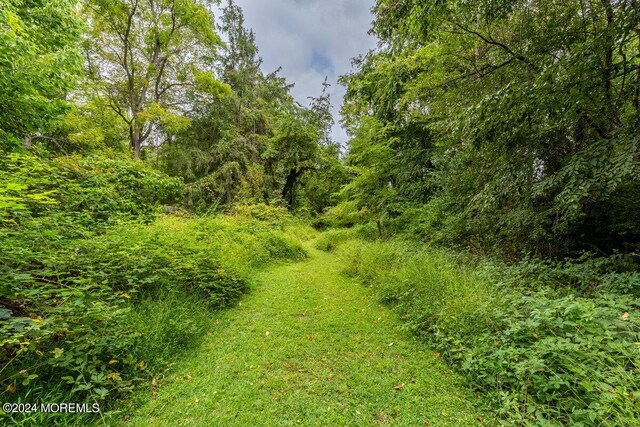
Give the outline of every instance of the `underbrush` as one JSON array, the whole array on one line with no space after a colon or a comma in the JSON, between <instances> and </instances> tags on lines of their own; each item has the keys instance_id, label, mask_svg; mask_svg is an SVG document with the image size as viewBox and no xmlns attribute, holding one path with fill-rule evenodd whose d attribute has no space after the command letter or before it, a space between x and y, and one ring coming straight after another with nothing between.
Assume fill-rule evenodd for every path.
<instances>
[{"instance_id":1,"label":"underbrush","mask_svg":"<svg viewBox=\"0 0 640 427\"><path fill-rule=\"evenodd\" d=\"M181 198L181 183L147 168L143 163L126 159L67 157L43 161L32 155L12 154L3 158L0 176L0 381L0 401L28 403L65 402L100 404L104 416L114 407L113 402L141 384L152 384L183 350L196 345L209 328L212 311L231 305L250 288L251 278L256 269L275 261L301 259L306 255L297 238L309 230L286 215L277 222L275 213L269 222L246 214L199 218L184 216L166 216L153 220L160 205ZM0 415L20 425L86 425L100 420L100 414L61 415L40 413L21 415Z\"/></svg>"},{"instance_id":2,"label":"underbrush","mask_svg":"<svg viewBox=\"0 0 640 427\"><path fill-rule=\"evenodd\" d=\"M3 352L2 397L4 401L42 400L42 394L53 386L68 397L64 401L101 403L105 407L141 382L154 381L181 351L197 344L208 328L211 311L231 305L249 289L252 272L265 264L279 260L296 260L305 257L305 252L289 232L276 230L254 219L221 216L209 218L164 217L149 225L127 222L111 229L103 235L77 241L46 256L39 265L13 273L13 296L3 300L5 321L1 327Z\"/></svg>"},{"instance_id":3,"label":"underbrush","mask_svg":"<svg viewBox=\"0 0 640 427\"><path fill-rule=\"evenodd\" d=\"M338 254L347 261L346 273L356 277L373 288L382 300L394 307L409 329L426 341L451 363L467 375L473 387L485 396L504 420L517 425L584 425L619 426L640 425L640 304L637 298L640 279L629 257L601 259L586 258L576 262L550 262L530 261L509 267L452 255L447 251L407 242L368 242L346 238L341 230L326 236L321 248L332 249L341 241Z\"/></svg>"},{"instance_id":4,"label":"underbrush","mask_svg":"<svg viewBox=\"0 0 640 427\"><path fill-rule=\"evenodd\" d=\"M374 241L377 237L377 231L372 225L360 225L352 228L332 229L321 234L316 240L314 244L315 248L325 251L331 252L338 248L342 244L350 240L357 239L362 239L368 241Z\"/></svg>"}]
</instances>

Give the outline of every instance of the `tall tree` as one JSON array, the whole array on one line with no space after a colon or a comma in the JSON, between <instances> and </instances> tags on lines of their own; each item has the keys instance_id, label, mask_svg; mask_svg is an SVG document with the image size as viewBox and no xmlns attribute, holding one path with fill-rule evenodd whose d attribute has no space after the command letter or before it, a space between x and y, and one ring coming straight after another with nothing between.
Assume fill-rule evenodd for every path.
<instances>
[{"instance_id":1,"label":"tall tree","mask_svg":"<svg viewBox=\"0 0 640 427\"><path fill-rule=\"evenodd\" d=\"M91 28L86 41L87 68L101 96L108 99L109 105L127 125L130 143L134 156L138 157L144 144L159 126L175 130L187 125L182 115L192 108L188 92L199 91L214 95L225 91L224 86L217 81L209 70L218 48L223 44L214 29L213 18L204 0L92 0L88 5L89 20Z\"/></svg>"},{"instance_id":2,"label":"tall tree","mask_svg":"<svg viewBox=\"0 0 640 427\"><path fill-rule=\"evenodd\" d=\"M253 32L246 28L242 9L229 1L222 10L218 29L226 41L224 49L213 66L214 73L232 90L224 99L211 99L201 98L194 100L193 109L189 114L192 123L172 142L163 147L163 161L169 173L184 177L192 194L192 201L206 209L216 203L231 203L240 198L257 201L270 201L278 184L275 159L265 156L274 127L277 113L281 106L293 104L286 81L275 72L265 75L261 70L261 61Z\"/></svg>"},{"instance_id":3,"label":"tall tree","mask_svg":"<svg viewBox=\"0 0 640 427\"><path fill-rule=\"evenodd\" d=\"M524 0L507 2L500 0L456 1L378 0L374 9L376 16L373 31L381 40L380 48L355 62L355 72L343 80L349 85L344 109L345 119L355 137L350 160L380 172L389 180L383 184L396 190L393 200L384 202L383 213L392 220L406 213L409 204L420 209L431 234L448 227L449 237L486 247L495 245L513 253L528 251L558 255L585 246L608 248L640 243L640 224L618 214L623 206L639 206L633 201L640 192L639 145L638 141L640 64L638 56L640 9L637 1ZM382 153L389 150L392 167L385 172L380 164L368 162L366 152ZM373 120L386 132L362 139Z\"/></svg>"}]
</instances>

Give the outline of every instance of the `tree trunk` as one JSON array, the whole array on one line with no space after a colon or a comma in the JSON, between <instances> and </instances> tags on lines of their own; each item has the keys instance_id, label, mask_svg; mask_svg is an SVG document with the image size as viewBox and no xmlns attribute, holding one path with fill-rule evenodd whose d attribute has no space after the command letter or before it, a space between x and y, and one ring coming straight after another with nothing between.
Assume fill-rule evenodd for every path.
<instances>
[{"instance_id":1,"label":"tree trunk","mask_svg":"<svg viewBox=\"0 0 640 427\"><path fill-rule=\"evenodd\" d=\"M134 158L139 158L140 156L142 140L142 129L139 128L135 120L130 127L130 143L134 154Z\"/></svg>"},{"instance_id":2,"label":"tree trunk","mask_svg":"<svg viewBox=\"0 0 640 427\"><path fill-rule=\"evenodd\" d=\"M377 218L376 221L376 223L379 235L379 238L382 239L383 235L382 223L381 222L380 218Z\"/></svg>"},{"instance_id":3,"label":"tree trunk","mask_svg":"<svg viewBox=\"0 0 640 427\"><path fill-rule=\"evenodd\" d=\"M634 104L636 112L636 124L635 128L637 133L640 134L640 66L636 72L636 91L635 95ZM636 34L638 39L637 44L638 42L638 55L640 55L640 30L636 30Z\"/></svg>"},{"instance_id":4,"label":"tree trunk","mask_svg":"<svg viewBox=\"0 0 640 427\"><path fill-rule=\"evenodd\" d=\"M604 66L602 72L605 102L607 109L607 134L614 128L614 117L618 115L614 110L612 99L612 87L613 65L614 40L611 33L613 24L614 16L611 0L601 0L601 3L604 8L607 26L606 27L606 42L604 62Z\"/></svg>"},{"instance_id":5,"label":"tree trunk","mask_svg":"<svg viewBox=\"0 0 640 427\"><path fill-rule=\"evenodd\" d=\"M294 209L295 197L295 186L298 178L302 172L295 169L291 169L286 179L285 185L282 192L282 197L286 200L288 204L290 209Z\"/></svg>"},{"instance_id":6,"label":"tree trunk","mask_svg":"<svg viewBox=\"0 0 640 427\"><path fill-rule=\"evenodd\" d=\"M130 134L130 140L131 148L133 149L134 157L135 158L139 158L140 154L140 150L139 133L137 132L133 129L131 129Z\"/></svg>"}]
</instances>

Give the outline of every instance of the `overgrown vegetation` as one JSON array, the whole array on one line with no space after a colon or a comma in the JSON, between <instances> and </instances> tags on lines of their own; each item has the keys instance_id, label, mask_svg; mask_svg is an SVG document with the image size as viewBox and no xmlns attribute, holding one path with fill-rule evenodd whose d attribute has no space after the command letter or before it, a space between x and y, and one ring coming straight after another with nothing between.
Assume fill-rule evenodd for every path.
<instances>
[{"instance_id":1,"label":"overgrown vegetation","mask_svg":"<svg viewBox=\"0 0 640 427\"><path fill-rule=\"evenodd\" d=\"M342 202L325 213L324 223L346 227L374 223L384 243L362 243L352 230L327 233L317 246L330 251L341 245L340 255L351 260L348 271L379 290L380 296L399 310L409 327L433 345L470 377L478 391L487 393L504 419L522 425L638 425L640 360L638 312L638 215L639 165L640 81L638 53L640 9L635 1L394 1L380 0L375 3L372 33L380 39L378 47L353 61L353 71L342 80L348 89L342 117L352 137L346 162L355 177L342 189ZM444 246L469 255L460 261L438 248Z\"/></svg>"},{"instance_id":2,"label":"overgrown vegetation","mask_svg":"<svg viewBox=\"0 0 640 427\"><path fill-rule=\"evenodd\" d=\"M206 330L211 311L231 304L248 289L252 273L256 268L277 260L294 260L305 257L297 239L285 232L286 210L271 212L269 207L244 208L245 215L211 218L167 217L153 221L154 203L180 197L181 182L150 170L139 161L93 157L64 157L45 162L31 155L11 154L3 158L1 228L0 266L1 288L2 401L27 402L50 400L101 403L104 411L115 398L162 373L180 351L196 343ZM34 414L29 417L14 416L16 420L37 425L51 421L83 423L78 417L60 419L44 414Z\"/></svg>"},{"instance_id":3,"label":"overgrown vegetation","mask_svg":"<svg viewBox=\"0 0 640 427\"><path fill-rule=\"evenodd\" d=\"M243 11L231 1L181 0L0 0L0 397L4 401L97 401L107 408L138 385L153 383L185 348L194 347L209 328L212 311L229 306L248 290L257 271L272 262L305 258L300 242L317 234L305 222L325 231L314 244L347 263L346 272L373 287L382 299L397 309L407 326L465 374L505 421L520 425L640 425L640 326L639 313L640 189L640 8L635 0L478 0L376 0L372 33L380 40L377 48L353 60L353 72L341 78L347 92L341 115L350 139L347 152L331 138L332 115L327 81L306 106L295 102L280 71L264 72L253 31L245 27ZM13 421L36 425L89 421L85 418L32 414Z\"/></svg>"},{"instance_id":4,"label":"overgrown vegetation","mask_svg":"<svg viewBox=\"0 0 640 427\"><path fill-rule=\"evenodd\" d=\"M468 376L471 385L489 401L504 419L519 425L635 425L639 422L640 396L637 391L640 384L640 321L638 314L637 287L640 283L640 273L625 271L626 259L616 260L621 272L606 274L607 280L592 281L594 277L604 277L597 270L598 262L549 264L542 266L534 261L507 268L503 265L473 263L471 258L456 258L450 252L406 242L368 242L358 239L345 240L343 233L334 233L330 239L325 236L320 245L325 248L339 248L338 256L346 260L346 273L356 277L374 289L381 300L389 304L398 312L408 328L434 347L451 363ZM592 290L587 298L582 291L587 288Z\"/></svg>"},{"instance_id":5,"label":"overgrown vegetation","mask_svg":"<svg viewBox=\"0 0 640 427\"><path fill-rule=\"evenodd\" d=\"M323 94L307 108L296 104L288 93L290 86L276 73L262 75L252 33L244 28L242 10L228 2L217 27L207 1L132 1L9 0L0 2L0 137L0 394L3 402L100 402L103 413L136 386L155 381L184 349L194 346L208 329L212 311L232 305L249 287L256 269L278 260L300 260L305 254L298 242L313 232L290 218L286 207L322 211L344 178L315 172L324 164L343 171L337 147L327 137L331 119L328 95ZM7 416L17 423L34 425L96 422L95 418L38 413ZM307 180L317 187L331 181L324 193L301 192ZM191 212L214 213L224 209L230 216L192 218ZM172 217L158 217L162 211L173 212ZM219 32L230 40L225 47Z\"/></svg>"},{"instance_id":6,"label":"overgrown vegetation","mask_svg":"<svg viewBox=\"0 0 640 427\"><path fill-rule=\"evenodd\" d=\"M347 86L347 98L343 108L344 121L353 136L347 160L359 174L344 190L355 210L363 210L389 234L411 232L426 240L497 252L513 257L528 253L555 257L574 256L583 251L631 251L638 250L640 218L631 212L638 212L639 188L638 135L640 120L637 25L640 15L636 1L521 0L508 2L495 0L468 1L379 0L374 7L375 19L372 31L380 40L379 48L355 60L353 72L342 79Z\"/></svg>"}]
</instances>

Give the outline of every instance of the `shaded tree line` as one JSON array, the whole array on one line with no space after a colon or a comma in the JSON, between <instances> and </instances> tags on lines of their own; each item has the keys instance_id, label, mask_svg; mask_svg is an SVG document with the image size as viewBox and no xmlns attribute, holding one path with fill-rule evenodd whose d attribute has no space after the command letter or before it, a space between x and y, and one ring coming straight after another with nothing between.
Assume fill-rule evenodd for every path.
<instances>
[{"instance_id":1,"label":"shaded tree line","mask_svg":"<svg viewBox=\"0 0 640 427\"><path fill-rule=\"evenodd\" d=\"M186 186L186 205L202 212L241 201L287 204L290 208L321 212L334 200L333 196L346 177L340 158L340 147L330 139L331 105L326 88L306 106L298 104L289 93L291 86L277 71L263 73L254 33L245 27L242 10L231 1L225 4L218 19L213 18L213 6L219 3L205 0L96 0L76 1L6 0L0 15L2 29L0 54L0 99L5 107L0 114L0 136L4 150L43 149L54 156L107 150L127 151L170 175L184 179ZM304 188L308 181L330 189L318 195ZM327 178L322 170L336 170L342 179Z\"/></svg>"},{"instance_id":2,"label":"shaded tree line","mask_svg":"<svg viewBox=\"0 0 640 427\"><path fill-rule=\"evenodd\" d=\"M375 19L372 31L379 39L378 48L354 60L352 73L341 79L349 89L343 109L344 121L352 136L348 163L358 175L343 191L353 210L378 221L384 231L404 230L428 240L462 244L481 250L494 248L511 255L526 253L561 256L581 250L636 251L640 243L640 200L639 163L640 110L639 3L634 0L449 1L379 0L374 7Z\"/></svg>"}]
</instances>

